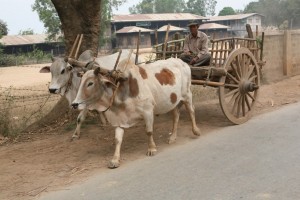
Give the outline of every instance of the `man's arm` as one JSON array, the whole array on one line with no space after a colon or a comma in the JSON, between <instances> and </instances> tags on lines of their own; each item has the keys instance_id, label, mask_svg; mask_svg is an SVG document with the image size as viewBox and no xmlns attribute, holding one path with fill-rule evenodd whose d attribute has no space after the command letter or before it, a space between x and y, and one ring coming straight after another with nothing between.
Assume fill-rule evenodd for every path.
<instances>
[{"instance_id":1,"label":"man's arm","mask_svg":"<svg viewBox=\"0 0 300 200\"><path fill-rule=\"evenodd\" d=\"M189 41L189 37L187 36L185 39L184 43L183 52L184 54L188 54L189 56L190 52L189 45L188 46Z\"/></svg>"},{"instance_id":2,"label":"man's arm","mask_svg":"<svg viewBox=\"0 0 300 200\"><path fill-rule=\"evenodd\" d=\"M205 35L203 35L203 36L200 43L199 42L199 47L197 47L201 50L200 51L197 56L199 58L200 58L204 55L208 54L209 53L208 44L208 37Z\"/></svg>"}]
</instances>

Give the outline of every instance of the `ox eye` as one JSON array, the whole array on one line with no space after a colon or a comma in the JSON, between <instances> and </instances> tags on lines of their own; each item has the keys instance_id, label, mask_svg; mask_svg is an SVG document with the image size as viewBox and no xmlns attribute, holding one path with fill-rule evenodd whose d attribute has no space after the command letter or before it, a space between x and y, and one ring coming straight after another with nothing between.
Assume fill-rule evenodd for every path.
<instances>
[{"instance_id":1,"label":"ox eye","mask_svg":"<svg viewBox=\"0 0 300 200\"><path fill-rule=\"evenodd\" d=\"M89 87L93 85L93 82L89 82L88 84L88 88Z\"/></svg>"},{"instance_id":2,"label":"ox eye","mask_svg":"<svg viewBox=\"0 0 300 200\"><path fill-rule=\"evenodd\" d=\"M65 69L64 68L61 72L61 74L64 74L65 73Z\"/></svg>"}]
</instances>

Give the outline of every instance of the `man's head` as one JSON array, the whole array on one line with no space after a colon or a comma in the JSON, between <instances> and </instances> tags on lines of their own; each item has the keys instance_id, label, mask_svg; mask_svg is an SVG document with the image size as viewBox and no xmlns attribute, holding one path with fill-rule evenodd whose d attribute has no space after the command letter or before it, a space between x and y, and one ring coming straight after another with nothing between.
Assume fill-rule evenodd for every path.
<instances>
[{"instance_id":1,"label":"man's head","mask_svg":"<svg viewBox=\"0 0 300 200\"><path fill-rule=\"evenodd\" d=\"M192 21L188 24L189 30L190 28L190 33L194 36L196 36L198 33L199 23L196 21Z\"/></svg>"}]
</instances>

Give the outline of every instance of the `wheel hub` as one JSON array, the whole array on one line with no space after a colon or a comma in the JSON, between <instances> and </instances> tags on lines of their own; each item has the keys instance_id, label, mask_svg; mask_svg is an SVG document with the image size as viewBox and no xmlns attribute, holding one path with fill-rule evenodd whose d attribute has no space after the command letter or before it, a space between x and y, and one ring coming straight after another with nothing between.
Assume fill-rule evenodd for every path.
<instances>
[{"instance_id":1,"label":"wheel hub","mask_svg":"<svg viewBox=\"0 0 300 200\"><path fill-rule=\"evenodd\" d=\"M259 89L259 86L252 82L247 81L243 81L240 85L240 92L244 94L250 92L254 92L254 91Z\"/></svg>"}]
</instances>

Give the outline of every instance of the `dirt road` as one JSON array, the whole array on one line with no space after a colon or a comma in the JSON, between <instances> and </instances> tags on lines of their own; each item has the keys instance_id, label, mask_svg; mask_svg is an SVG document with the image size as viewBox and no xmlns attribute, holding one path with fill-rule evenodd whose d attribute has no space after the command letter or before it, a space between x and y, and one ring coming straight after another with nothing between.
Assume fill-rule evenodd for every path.
<instances>
[{"instance_id":1,"label":"dirt road","mask_svg":"<svg viewBox=\"0 0 300 200\"><path fill-rule=\"evenodd\" d=\"M56 190L63 186L69 185L80 182L94 174L104 170L108 170L106 166L113 153L114 147L113 141L114 135L114 130L109 127L101 127L91 119L83 129L82 137L79 141L70 142L70 138L75 127L66 127L58 131L29 135L26 136L27 140L14 144L7 144L0 146L0 199L33 199L39 196L42 192ZM275 110L287 104L298 102L300 99L300 76L296 76L271 85L266 85L261 88L261 95L255 111L255 115ZM213 100L208 102L195 103L197 121L202 129L204 135L221 128L231 126L221 111L217 101ZM122 148L122 166L133 160L144 158L147 148L147 138L144 131L144 126L140 125L125 132L124 142ZM155 120L154 131L155 140L158 146L158 154L169 147L166 143L167 138L170 131L172 121L170 115L158 116ZM185 110L181 110L181 116L177 143L171 145L187 145L190 141L195 139L191 132L190 122ZM197 95L193 100L197 102Z\"/></svg>"}]
</instances>

